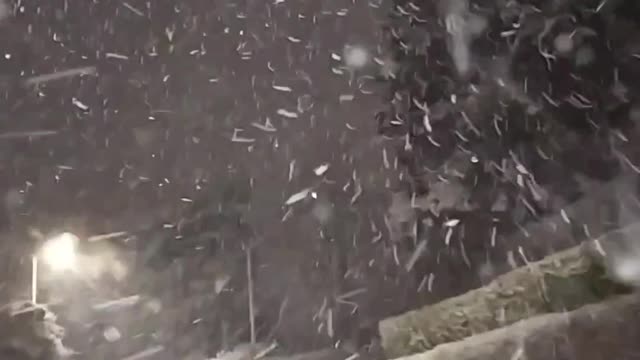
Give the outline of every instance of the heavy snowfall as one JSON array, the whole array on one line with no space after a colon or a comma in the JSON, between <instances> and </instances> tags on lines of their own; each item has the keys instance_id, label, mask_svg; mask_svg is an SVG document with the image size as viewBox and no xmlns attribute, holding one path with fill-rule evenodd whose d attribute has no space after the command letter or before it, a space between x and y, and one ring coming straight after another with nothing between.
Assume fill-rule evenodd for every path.
<instances>
[{"instance_id":1,"label":"heavy snowfall","mask_svg":"<svg viewBox=\"0 0 640 360\"><path fill-rule=\"evenodd\" d=\"M640 146L640 16L639 0L0 0L0 295L0 359L209 360L556 359L640 359L640 301L635 292L640 283Z\"/></svg>"}]
</instances>

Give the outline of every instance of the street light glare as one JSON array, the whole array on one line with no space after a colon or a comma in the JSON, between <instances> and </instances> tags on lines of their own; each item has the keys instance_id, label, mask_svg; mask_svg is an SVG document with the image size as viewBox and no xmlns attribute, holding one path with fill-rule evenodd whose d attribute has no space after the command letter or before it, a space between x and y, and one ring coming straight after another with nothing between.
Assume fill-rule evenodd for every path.
<instances>
[{"instance_id":1,"label":"street light glare","mask_svg":"<svg viewBox=\"0 0 640 360\"><path fill-rule=\"evenodd\" d=\"M46 241L41 250L41 259L53 270L59 271L70 270L74 268L76 264L76 248L78 240L78 237L71 233L65 232Z\"/></svg>"}]
</instances>

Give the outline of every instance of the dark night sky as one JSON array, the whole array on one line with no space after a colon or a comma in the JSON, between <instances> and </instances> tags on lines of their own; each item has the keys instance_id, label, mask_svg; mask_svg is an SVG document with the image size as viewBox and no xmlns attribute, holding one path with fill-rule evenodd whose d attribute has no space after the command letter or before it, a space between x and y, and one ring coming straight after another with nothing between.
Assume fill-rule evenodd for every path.
<instances>
[{"instance_id":1,"label":"dark night sky","mask_svg":"<svg viewBox=\"0 0 640 360\"><path fill-rule=\"evenodd\" d=\"M316 326L310 319L325 299L353 289L333 282L348 261L363 267L380 251L363 248L364 254L350 259L340 253L350 241L368 242L384 229L385 189L397 185L401 169L393 167L394 152L387 148L389 169L383 165L384 142L376 137L375 112L381 108L387 85L374 79L379 70L370 58L367 67L351 72L341 59L346 45L358 45L382 59L381 27L376 23L384 19L386 8L365 2L333 1L233 2L192 0L178 3L170 1L132 2L111 1L18 3L16 15L4 21L1 35L5 53L0 68L8 83L3 95L2 131L8 133L46 130L57 132L49 136L2 140L2 183L6 191L24 190L22 205L12 209L10 229L28 225L49 232L72 223L70 230L85 235L161 227L163 223L177 224L193 202L214 208L227 191L245 192L250 204L242 213L245 231L230 224L221 232L230 249L222 257L241 257L225 267L242 268L244 261L238 242L261 241L256 260L257 299L277 308L263 310L266 326L275 326L274 312L287 296L292 315L287 315L281 327L288 327L284 341L292 350L326 342L293 335L298 330L308 334ZM283 205L289 196L312 186L325 203L347 207L355 193L362 193L358 206L346 210L349 214L350 235L320 225L308 203L282 222L289 207ZM15 79L93 66L95 73L41 83L37 88L15 85ZM159 272L136 270L143 283L165 278ZM175 261L187 264L218 261L191 254ZM246 302L241 303L233 326L246 321ZM325 176L314 175L314 169L326 163L330 166ZM152 244L159 235L153 232L138 240ZM194 281L197 265L181 282ZM378 287L395 287L381 278ZM219 323L212 331L219 341ZM259 128L268 121L274 129ZM247 141L233 141L234 133Z\"/></svg>"}]
</instances>

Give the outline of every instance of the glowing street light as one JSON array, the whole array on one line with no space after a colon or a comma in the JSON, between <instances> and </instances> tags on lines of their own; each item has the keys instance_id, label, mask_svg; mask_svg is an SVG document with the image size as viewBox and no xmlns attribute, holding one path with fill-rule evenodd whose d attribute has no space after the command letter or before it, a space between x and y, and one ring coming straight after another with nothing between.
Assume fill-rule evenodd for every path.
<instances>
[{"instance_id":1,"label":"glowing street light","mask_svg":"<svg viewBox=\"0 0 640 360\"><path fill-rule=\"evenodd\" d=\"M46 241L40 251L39 258L54 271L62 271L71 270L75 268L77 261L77 245L79 240L78 237L71 233L65 232Z\"/></svg>"},{"instance_id":2,"label":"glowing street light","mask_svg":"<svg viewBox=\"0 0 640 360\"><path fill-rule=\"evenodd\" d=\"M77 236L69 232L65 232L46 240L40 250L32 256L32 287L31 291L32 303L37 304L38 266L40 260L46 264L52 270L58 272L72 270L76 269L77 259L77 247L79 240Z\"/></svg>"}]
</instances>

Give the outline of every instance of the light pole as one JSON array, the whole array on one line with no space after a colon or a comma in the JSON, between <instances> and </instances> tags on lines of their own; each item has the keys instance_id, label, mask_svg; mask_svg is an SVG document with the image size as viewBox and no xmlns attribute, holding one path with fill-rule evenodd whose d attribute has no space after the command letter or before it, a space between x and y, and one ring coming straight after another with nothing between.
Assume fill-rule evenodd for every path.
<instances>
[{"instance_id":1,"label":"light pole","mask_svg":"<svg viewBox=\"0 0 640 360\"><path fill-rule=\"evenodd\" d=\"M33 304L37 304L37 297L39 266L40 260L53 271L59 272L73 270L76 268L77 260L77 248L79 240L77 236L68 232L64 232L53 237L45 241L41 248L32 256L31 300Z\"/></svg>"}]
</instances>

